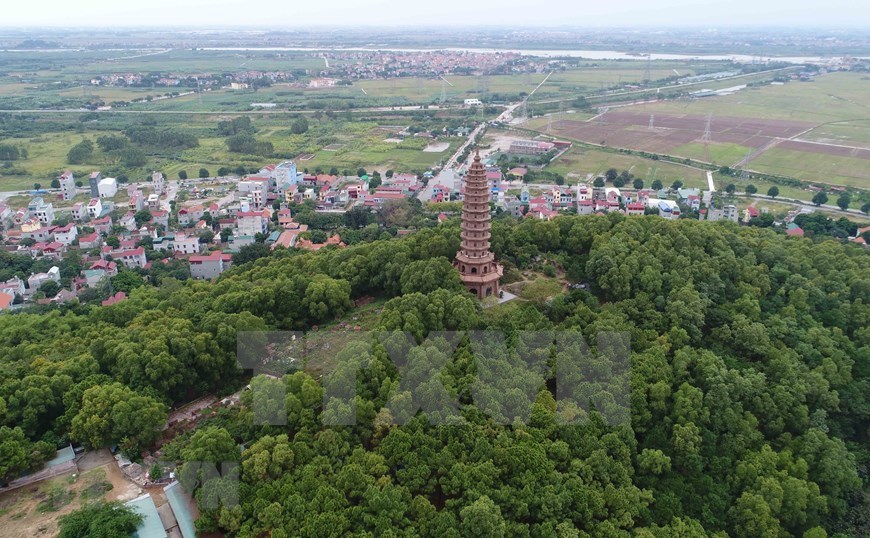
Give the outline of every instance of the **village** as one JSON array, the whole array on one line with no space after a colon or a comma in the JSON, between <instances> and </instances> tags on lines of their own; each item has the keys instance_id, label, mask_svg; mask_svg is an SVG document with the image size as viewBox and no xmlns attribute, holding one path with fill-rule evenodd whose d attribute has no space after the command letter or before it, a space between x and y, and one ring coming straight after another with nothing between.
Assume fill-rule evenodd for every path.
<instances>
[{"instance_id":1,"label":"village","mask_svg":"<svg viewBox=\"0 0 870 538\"><path fill-rule=\"evenodd\" d=\"M20 308L30 303L59 304L75 300L83 290L96 287L125 270L147 273L156 264L168 264L175 259L187 265L193 279L214 279L232 266L233 256L246 246L262 242L270 247L314 251L325 247L340 248L346 246L339 234L313 230L294 219L293 209L304 205L319 213L340 215L355 210L376 213L388 205L416 199L425 207L438 208L437 222L444 222L457 210L446 203L464 199L464 164L422 174L384 172L347 176L301 172L293 160L266 165L253 175L168 181L161 172L154 172L146 181L123 184L94 170L83 182L66 170L53 184L58 188L35 190L27 205L16 207L0 202L4 251L58 263L41 272L0 282L0 310ZM494 214L549 220L563 214L593 215L617 212L629 215L656 215L668 219L686 218L686 211L702 220L748 223L761 214L754 206L741 211L732 203L722 203L714 189L683 188L681 182L655 188L633 188L609 177L587 175L588 182L566 185L526 181L530 169L521 165L507 170L497 162L499 153L491 150L484 160ZM571 142L515 139L505 151L531 160L570 148ZM71 255L80 260L82 269L61 287L61 261ZM125 291L114 292L101 303L109 306L127 298ZM789 223L788 235L803 235L801 228Z\"/></svg>"}]
</instances>

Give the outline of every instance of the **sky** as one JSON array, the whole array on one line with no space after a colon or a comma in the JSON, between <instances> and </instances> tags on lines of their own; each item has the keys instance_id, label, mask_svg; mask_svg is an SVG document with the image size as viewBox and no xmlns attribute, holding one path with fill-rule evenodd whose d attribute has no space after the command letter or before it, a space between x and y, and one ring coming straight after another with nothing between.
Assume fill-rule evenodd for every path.
<instances>
[{"instance_id":1,"label":"sky","mask_svg":"<svg viewBox=\"0 0 870 538\"><path fill-rule=\"evenodd\" d=\"M293 28L297 26L463 26L482 23L488 26L512 26L521 25L589 27L614 26L690 26L719 27L739 25L760 26L845 26L870 30L870 2L862 0L549 0L325 0L11 0L4 3L0 24L7 27L26 26L260 26Z\"/></svg>"}]
</instances>

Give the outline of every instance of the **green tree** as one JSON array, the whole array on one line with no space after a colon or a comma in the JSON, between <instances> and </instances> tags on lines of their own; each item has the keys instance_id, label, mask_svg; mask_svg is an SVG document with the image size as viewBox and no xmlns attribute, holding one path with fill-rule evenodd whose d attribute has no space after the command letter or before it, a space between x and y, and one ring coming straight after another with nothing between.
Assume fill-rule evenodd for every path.
<instances>
[{"instance_id":1,"label":"green tree","mask_svg":"<svg viewBox=\"0 0 870 538\"><path fill-rule=\"evenodd\" d=\"M730 183L725 187L725 192L729 194L733 194L736 192L736 188L735 184L731 183Z\"/></svg>"},{"instance_id":2,"label":"green tree","mask_svg":"<svg viewBox=\"0 0 870 538\"><path fill-rule=\"evenodd\" d=\"M123 292L129 294L134 289L144 286L145 282L142 276L131 270L120 270L116 276L111 277L111 282L113 289L117 292Z\"/></svg>"},{"instance_id":3,"label":"green tree","mask_svg":"<svg viewBox=\"0 0 870 538\"><path fill-rule=\"evenodd\" d=\"M309 127L308 120L304 116L300 116L292 122L291 127L291 132L298 135L303 134L308 131Z\"/></svg>"},{"instance_id":4,"label":"green tree","mask_svg":"<svg viewBox=\"0 0 870 538\"><path fill-rule=\"evenodd\" d=\"M851 203L851 196L847 193L842 193L838 198L836 202L840 209L844 211L848 209L848 208Z\"/></svg>"},{"instance_id":5,"label":"green tree","mask_svg":"<svg viewBox=\"0 0 870 538\"><path fill-rule=\"evenodd\" d=\"M501 537L506 535L506 526L499 507L493 503L489 497L484 495L460 511L460 517L461 523L460 528L463 536L474 537Z\"/></svg>"},{"instance_id":6,"label":"green tree","mask_svg":"<svg viewBox=\"0 0 870 538\"><path fill-rule=\"evenodd\" d=\"M263 243L255 243L241 247L237 253L233 254L233 264L238 265L253 261L271 255L271 248Z\"/></svg>"},{"instance_id":7,"label":"green tree","mask_svg":"<svg viewBox=\"0 0 870 538\"><path fill-rule=\"evenodd\" d=\"M400 281L403 295L417 292L424 293L429 293L437 289L442 288L457 292L462 290L462 284L459 278L459 274L450 262L444 258L434 258L426 260L420 260L410 263L402 273Z\"/></svg>"},{"instance_id":8,"label":"green tree","mask_svg":"<svg viewBox=\"0 0 870 538\"><path fill-rule=\"evenodd\" d=\"M746 186L745 191L746 193L751 194L755 194L758 192L758 188L754 185L750 184Z\"/></svg>"},{"instance_id":9,"label":"green tree","mask_svg":"<svg viewBox=\"0 0 870 538\"><path fill-rule=\"evenodd\" d=\"M196 431L181 452L182 459L188 462L203 462L218 463L230 461L239 461L241 452L238 445L229 432L224 428L209 426Z\"/></svg>"},{"instance_id":10,"label":"green tree","mask_svg":"<svg viewBox=\"0 0 870 538\"><path fill-rule=\"evenodd\" d=\"M45 282L40 286L39 291L49 298L56 296L59 291L60 291L61 287L59 283L53 280L50 280Z\"/></svg>"},{"instance_id":11,"label":"green tree","mask_svg":"<svg viewBox=\"0 0 870 538\"><path fill-rule=\"evenodd\" d=\"M682 180L676 180L672 183L671 188L671 190L677 190L683 187L684 184Z\"/></svg>"},{"instance_id":12,"label":"green tree","mask_svg":"<svg viewBox=\"0 0 870 538\"><path fill-rule=\"evenodd\" d=\"M651 188L654 190L660 190L663 188L663 184L660 180L656 179L651 184Z\"/></svg>"},{"instance_id":13,"label":"green tree","mask_svg":"<svg viewBox=\"0 0 870 538\"><path fill-rule=\"evenodd\" d=\"M635 178L633 181L633 188L637 190L643 189L644 187L644 180L640 178Z\"/></svg>"},{"instance_id":14,"label":"green tree","mask_svg":"<svg viewBox=\"0 0 870 538\"><path fill-rule=\"evenodd\" d=\"M209 171L205 168L200 168L198 173L198 177L203 179L206 178L210 177L210 175Z\"/></svg>"},{"instance_id":15,"label":"green tree","mask_svg":"<svg viewBox=\"0 0 870 538\"><path fill-rule=\"evenodd\" d=\"M773 198L777 197L780 193L778 187L774 185L769 188L766 194L772 198Z\"/></svg>"},{"instance_id":16,"label":"green tree","mask_svg":"<svg viewBox=\"0 0 870 538\"><path fill-rule=\"evenodd\" d=\"M60 518L58 523L59 531L58 538L121 538L133 535L144 517L128 507L118 502L109 503L101 501L93 504L88 504Z\"/></svg>"},{"instance_id":17,"label":"green tree","mask_svg":"<svg viewBox=\"0 0 870 538\"><path fill-rule=\"evenodd\" d=\"M6 426L0 426L0 486L4 486L12 479L30 469L38 469L44 462L53 457L55 452L50 444L43 442L33 443L26 437L22 428L17 426L13 428Z\"/></svg>"},{"instance_id":18,"label":"green tree","mask_svg":"<svg viewBox=\"0 0 870 538\"><path fill-rule=\"evenodd\" d=\"M828 201L828 195L823 191L818 191L812 198L812 203L817 206L825 205Z\"/></svg>"},{"instance_id":19,"label":"green tree","mask_svg":"<svg viewBox=\"0 0 870 538\"><path fill-rule=\"evenodd\" d=\"M619 174L618 170L614 168L610 168L605 172L605 176L606 180L612 183L615 179L616 180Z\"/></svg>"},{"instance_id":20,"label":"green tree","mask_svg":"<svg viewBox=\"0 0 870 538\"><path fill-rule=\"evenodd\" d=\"M135 451L149 445L156 439L165 423L167 415L166 407L155 399L137 393L121 383L116 382L104 385L97 385L84 391L79 411L72 420L70 435L74 439L82 442L93 448L106 447L113 443L120 443L123 448Z\"/></svg>"},{"instance_id":21,"label":"green tree","mask_svg":"<svg viewBox=\"0 0 870 538\"><path fill-rule=\"evenodd\" d=\"M146 223L151 221L153 217L150 211L144 209L135 213L134 217L137 227L140 227Z\"/></svg>"},{"instance_id":22,"label":"green tree","mask_svg":"<svg viewBox=\"0 0 870 538\"><path fill-rule=\"evenodd\" d=\"M105 135L97 138L97 144L103 152L119 150L126 147L129 143L129 141L126 137L113 135Z\"/></svg>"},{"instance_id":23,"label":"green tree","mask_svg":"<svg viewBox=\"0 0 870 538\"><path fill-rule=\"evenodd\" d=\"M70 164L84 164L92 159L94 148L94 144L88 139L84 139L84 140L72 147L67 154L67 162Z\"/></svg>"}]
</instances>

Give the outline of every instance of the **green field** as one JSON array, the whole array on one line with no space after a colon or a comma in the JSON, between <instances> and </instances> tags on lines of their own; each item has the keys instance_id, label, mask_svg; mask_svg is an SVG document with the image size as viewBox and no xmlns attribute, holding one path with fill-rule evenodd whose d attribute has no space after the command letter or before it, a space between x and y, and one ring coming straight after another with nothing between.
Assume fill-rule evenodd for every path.
<instances>
[{"instance_id":1,"label":"green field","mask_svg":"<svg viewBox=\"0 0 870 538\"><path fill-rule=\"evenodd\" d=\"M797 138L826 143L870 148L870 81L870 77L859 73L842 73L821 75L809 82L793 82L748 89L732 95L699 99L681 99L631 106L629 111L636 113L737 117L817 123L817 127L800 134ZM752 160L748 167L759 172L785 176L806 181L848 186L863 189L870 189L870 160L797 151L774 146ZM710 162L717 166L732 166L751 152L750 148L737 144L714 142L705 147L702 143L696 142L683 145L667 151L672 155ZM536 118L523 125L528 128L544 132L548 124L548 118ZM551 136L558 136L557 121L554 117L550 132ZM795 197L810 199L806 192L796 189Z\"/></svg>"},{"instance_id":2,"label":"green field","mask_svg":"<svg viewBox=\"0 0 870 538\"><path fill-rule=\"evenodd\" d=\"M360 167L380 170L393 169L400 172L423 171L448 159L464 139L460 138L442 138L437 142L449 144L442 152L423 152L429 142L424 138L411 137L400 144L385 141L390 131L379 128L380 124L407 125L423 120L412 115L387 116L381 120L352 121L309 118L309 131L303 134L293 134L290 130L291 116L280 114L255 117L256 139L273 143L274 153L270 156L244 154L228 152L225 138L218 135L216 127L223 115L170 115L144 116L107 114L82 126L75 115L68 115L64 121L43 119L35 125L50 130L42 134L0 139L0 143L8 144L28 149L28 158L14 161L14 167L27 173L17 175L0 173L0 191L31 189L35 182L47 186L63 169L72 169L77 177L83 177L95 169L115 175L124 174L133 180L145 178L153 170L161 170L169 177L176 178L182 169L194 177L201 167L214 174L218 168L244 165L246 169L258 168L268 163L313 153L313 159L298 162L300 169L327 171L331 168L355 171ZM97 147L87 163L68 165L67 154L72 147L86 138L95 142L101 135L118 134L128 125L147 119L157 125L194 134L198 137L199 146L184 150L144 148L147 158L146 165L135 169L122 168L115 156L104 153ZM331 144L341 145L334 151L324 150Z\"/></svg>"},{"instance_id":3,"label":"green field","mask_svg":"<svg viewBox=\"0 0 870 538\"><path fill-rule=\"evenodd\" d=\"M765 152L751 162L749 166L753 170L774 174L779 174L809 181L817 181L831 184L849 186L865 189L870 188L870 160L865 159L827 155L819 153L803 152L775 147Z\"/></svg>"},{"instance_id":4,"label":"green field","mask_svg":"<svg viewBox=\"0 0 870 538\"><path fill-rule=\"evenodd\" d=\"M678 179L683 181L687 187L707 188L706 177L704 171L671 163L647 159L642 157L594 149L575 147L564 154L545 169L560 174L566 177L568 183L575 183L579 181L585 181L587 174L600 175L610 168L615 168L620 171L628 170L637 177L644 179L647 187L656 179L667 185Z\"/></svg>"},{"instance_id":5,"label":"green field","mask_svg":"<svg viewBox=\"0 0 870 538\"><path fill-rule=\"evenodd\" d=\"M747 185L751 184L757 187L759 194L766 194L770 187L775 186L780 190L779 197L807 201L811 201L814 192L812 191L793 186L785 185L758 178L744 179L740 177L734 177L722 175L717 172L714 175L714 182L718 191L724 191L726 187L730 182L736 185L738 191L743 192Z\"/></svg>"},{"instance_id":6,"label":"green field","mask_svg":"<svg viewBox=\"0 0 870 538\"><path fill-rule=\"evenodd\" d=\"M681 146L670 151L671 154L689 158L701 161L708 161L717 166L730 166L744 158L750 152L751 148L736 144L718 143L709 143L705 149L704 144L695 142Z\"/></svg>"},{"instance_id":7,"label":"green field","mask_svg":"<svg viewBox=\"0 0 870 538\"><path fill-rule=\"evenodd\" d=\"M800 138L802 139L826 143L837 144L850 145L859 147L870 148L870 119L866 120L848 120L841 122L826 124L819 126L804 134Z\"/></svg>"},{"instance_id":8,"label":"green field","mask_svg":"<svg viewBox=\"0 0 870 538\"><path fill-rule=\"evenodd\" d=\"M689 100L666 101L632 107L631 111L636 112L707 115L804 121L820 124L829 122L870 118L870 101L866 98L870 93L870 78L866 74L841 72L822 75L808 82L792 82L782 85L771 85L739 91L731 95ZM864 123L865 128L870 129L870 123Z\"/></svg>"}]
</instances>

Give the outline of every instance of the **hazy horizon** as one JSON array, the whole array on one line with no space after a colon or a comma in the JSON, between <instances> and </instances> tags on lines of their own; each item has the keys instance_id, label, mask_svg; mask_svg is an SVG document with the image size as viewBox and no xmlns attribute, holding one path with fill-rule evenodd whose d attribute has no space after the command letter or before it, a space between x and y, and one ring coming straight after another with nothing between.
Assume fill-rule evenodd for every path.
<instances>
[{"instance_id":1,"label":"hazy horizon","mask_svg":"<svg viewBox=\"0 0 870 538\"><path fill-rule=\"evenodd\" d=\"M870 27L870 4L857 5L851 0L830 0L823 3L816 0L733 0L727 3L711 0L661 0L654 4L646 0L622 0L616 6L587 1L555 2L542 7L535 7L527 1L509 0L445 0L416 5L400 0L378 0L370 1L338 0L289 6L275 0L250 0L245 2L204 0L153 0L147 4L124 5L110 0L83 0L73 3L57 0L45 0L29 3L17 3L6 7L0 28L76 27L177 27L267 29L283 28L291 30L307 27L405 27L417 25L421 28L453 26L464 28L477 25L491 28L523 26L533 28L573 29L610 27L631 28L676 28L690 26L704 28L752 27L787 28L792 27L825 29Z\"/></svg>"}]
</instances>

